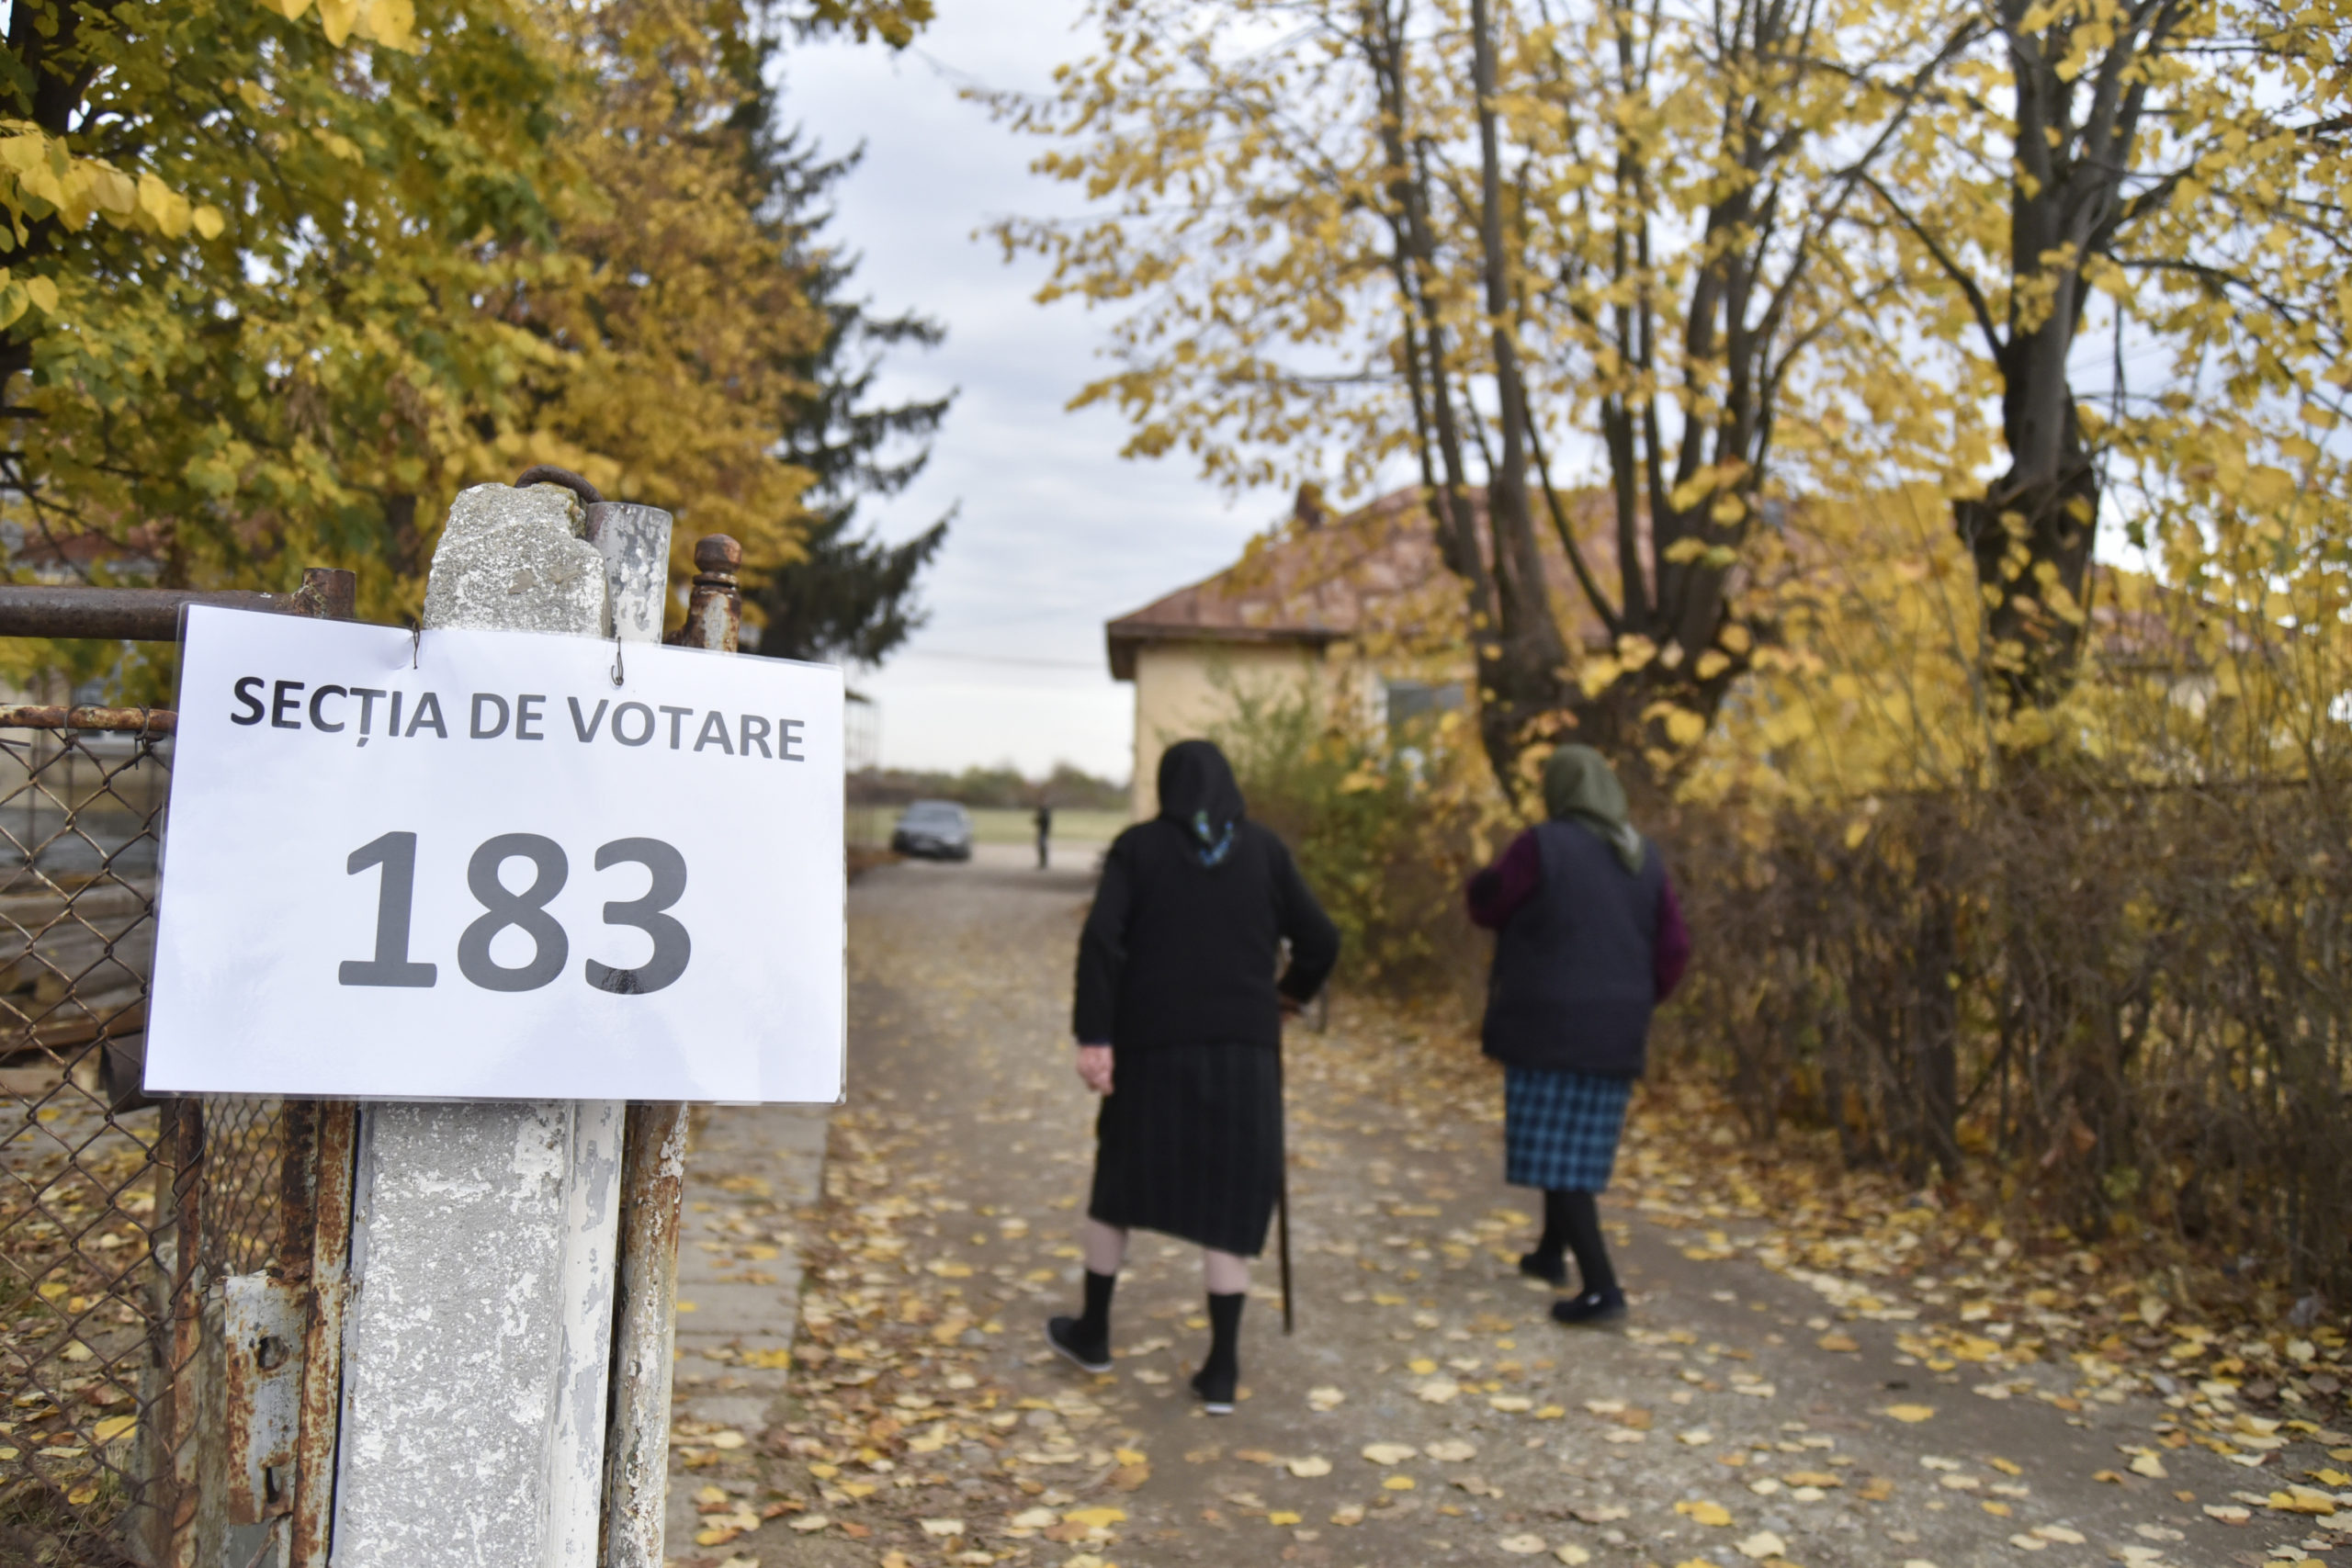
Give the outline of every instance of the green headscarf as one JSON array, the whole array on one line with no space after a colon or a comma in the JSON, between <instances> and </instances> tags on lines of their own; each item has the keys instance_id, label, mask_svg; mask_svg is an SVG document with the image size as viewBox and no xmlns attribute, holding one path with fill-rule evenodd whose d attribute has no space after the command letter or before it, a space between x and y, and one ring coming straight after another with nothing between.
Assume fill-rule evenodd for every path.
<instances>
[{"instance_id":1,"label":"green headscarf","mask_svg":"<svg viewBox=\"0 0 2352 1568\"><path fill-rule=\"evenodd\" d=\"M1579 819L1607 840L1629 873L1639 873L1645 861L1645 841L1628 821L1628 802L1624 789L1605 758L1589 745L1570 744L1558 747L1548 759L1544 774L1544 796L1548 817L1555 820Z\"/></svg>"}]
</instances>

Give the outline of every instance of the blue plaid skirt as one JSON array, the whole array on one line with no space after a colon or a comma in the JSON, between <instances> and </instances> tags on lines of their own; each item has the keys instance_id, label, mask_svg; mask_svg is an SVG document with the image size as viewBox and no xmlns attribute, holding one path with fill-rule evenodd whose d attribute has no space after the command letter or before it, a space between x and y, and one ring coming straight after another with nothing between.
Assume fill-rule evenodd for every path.
<instances>
[{"instance_id":1,"label":"blue plaid skirt","mask_svg":"<svg viewBox=\"0 0 2352 1568\"><path fill-rule=\"evenodd\" d=\"M1608 1186L1634 1080L1574 1072L1506 1066L1506 1183L1552 1190L1601 1192Z\"/></svg>"}]
</instances>

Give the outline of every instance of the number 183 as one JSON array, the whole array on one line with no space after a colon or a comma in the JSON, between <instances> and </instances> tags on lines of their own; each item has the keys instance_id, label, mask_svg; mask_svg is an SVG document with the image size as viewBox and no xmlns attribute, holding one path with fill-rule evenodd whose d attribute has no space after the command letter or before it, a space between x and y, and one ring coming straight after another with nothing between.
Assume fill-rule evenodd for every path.
<instances>
[{"instance_id":1,"label":"number 183","mask_svg":"<svg viewBox=\"0 0 2352 1568\"><path fill-rule=\"evenodd\" d=\"M570 937L547 908L566 885L570 866L563 849L552 840L527 832L492 836L475 850L468 864L467 885L484 913L466 927L458 943L458 972L476 987L501 992L526 992L547 987L565 972L570 957ZM596 850L594 867L600 872L623 863L641 865L650 874L650 888L639 898L605 903L604 923L642 930L652 941L652 955L637 967L616 967L588 957L581 969L587 985L618 995L646 995L671 986L684 973L692 953L687 929L667 912L684 896L688 876L684 859L673 846L660 840L639 837L614 840ZM342 962L338 977L343 986L423 988L436 985L438 965L409 957L418 838L414 832L392 830L353 852L346 862L349 875L381 867L373 957ZM527 963L501 964L491 954L492 941L510 926L523 932L533 943ZM501 868L509 858L531 862L535 879L524 889L511 891L501 879Z\"/></svg>"}]
</instances>

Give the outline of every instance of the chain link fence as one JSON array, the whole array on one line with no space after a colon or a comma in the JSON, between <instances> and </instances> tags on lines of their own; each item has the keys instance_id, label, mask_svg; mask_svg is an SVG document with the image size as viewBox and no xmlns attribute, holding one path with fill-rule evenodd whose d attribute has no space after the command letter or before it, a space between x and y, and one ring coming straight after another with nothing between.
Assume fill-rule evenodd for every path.
<instances>
[{"instance_id":1,"label":"chain link fence","mask_svg":"<svg viewBox=\"0 0 2352 1568\"><path fill-rule=\"evenodd\" d=\"M306 1179L301 1122L275 1100L147 1101L139 1089L172 719L168 712L0 712L0 1563L182 1564L230 1544L233 1513L268 1514L275 1498L236 1508L205 1476L223 1445L198 1440L226 1428L218 1283L230 1276L300 1270L310 1257L309 1206L286 1198ZM276 1561L268 1526L260 1524L241 1561Z\"/></svg>"}]
</instances>

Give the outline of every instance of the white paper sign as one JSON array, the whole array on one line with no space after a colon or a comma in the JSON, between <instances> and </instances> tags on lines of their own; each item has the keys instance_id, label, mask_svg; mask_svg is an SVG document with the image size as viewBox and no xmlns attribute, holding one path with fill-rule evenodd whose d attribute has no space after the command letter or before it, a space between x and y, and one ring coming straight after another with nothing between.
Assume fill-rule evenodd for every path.
<instances>
[{"instance_id":1,"label":"white paper sign","mask_svg":"<svg viewBox=\"0 0 2352 1568\"><path fill-rule=\"evenodd\" d=\"M188 611L150 1009L145 1083L150 1091L317 1097L606 1099L829 1102L841 1098L844 1035L843 687L833 668L571 637L484 631L404 631L197 606Z\"/></svg>"}]
</instances>

